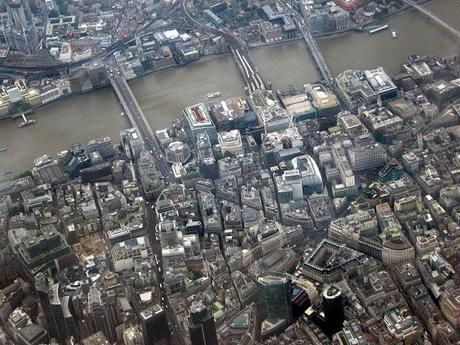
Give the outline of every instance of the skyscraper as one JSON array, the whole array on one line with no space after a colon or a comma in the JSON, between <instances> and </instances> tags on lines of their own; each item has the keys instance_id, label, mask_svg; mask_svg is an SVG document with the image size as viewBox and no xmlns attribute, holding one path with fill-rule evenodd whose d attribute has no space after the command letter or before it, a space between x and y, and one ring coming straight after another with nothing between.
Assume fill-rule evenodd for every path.
<instances>
[{"instance_id":1,"label":"skyscraper","mask_svg":"<svg viewBox=\"0 0 460 345\"><path fill-rule=\"evenodd\" d=\"M192 345L218 345L217 337L216 328L212 312L208 309L200 302L194 302L191 307L191 312L189 318L189 331Z\"/></svg>"},{"instance_id":2,"label":"skyscraper","mask_svg":"<svg viewBox=\"0 0 460 345\"><path fill-rule=\"evenodd\" d=\"M267 273L257 277L258 295L258 309L260 314L260 318L262 322L261 327L261 334L262 338L265 338L280 332L286 328L292 321L292 309L290 301L291 290L289 281L285 276Z\"/></svg>"},{"instance_id":3,"label":"skyscraper","mask_svg":"<svg viewBox=\"0 0 460 345\"><path fill-rule=\"evenodd\" d=\"M145 345L153 345L158 343L164 338L168 335L168 329L165 311L158 303L154 305L150 306L139 313L144 340Z\"/></svg>"},{"instance_id":4,"label":"skyscraper","mask_svg":"<svg viewBox=\"0 0 460 345\"><path fill-rule=\"evenodd\" d=\"M344 317L344 310L342 292L340 288L334 285L331 285L323 291L323 304L325 319L325 332L331 335L341 330L343 325Z\"/></svg>"},{"instance_id":5,"label":"skyscraper","mask_svg":"<svg viewBox=\"0 0 460 345\"><path fill-rule=\"evenodd\" d=\"M41 304L46 320L47 326L47 330L51 338L57 339L60 343L64 343L68 335L67 327L64 321L62 306L59 299L59 284L50 285L47 276L42 273L38 273L35 277L35 287L38 293Z\"/></svg>"},{"instance_id":6,"label":"skyscraper","mask_svg":"<svg viewBox=\"0 0 460 345\"><path fill-rule=\"evenodd\" d=\"M10 0L7 7L8 15L8 29L6 33L7 42L9 46L27 54L34 54L38 43L36 31L29 5L26 1L20 0Z\"/></svg>"}]
</instances>

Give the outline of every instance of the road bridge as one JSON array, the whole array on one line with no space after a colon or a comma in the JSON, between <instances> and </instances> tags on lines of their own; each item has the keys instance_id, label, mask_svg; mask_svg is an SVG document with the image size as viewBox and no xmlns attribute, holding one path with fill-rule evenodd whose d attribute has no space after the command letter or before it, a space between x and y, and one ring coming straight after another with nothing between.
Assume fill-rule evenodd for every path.
<instances>
[{"instance_id":1,"label":"road bridge","mask_svg":"<svg viewBox=\"0 0 460 345\"><path fill-rule=\"evenodd\" d=\"M324 58L315 40L309 30L307 25L302 25L302 24L297 14L293 14L295 24L301 33L306 44L312 56L313 57L322 77L326 83L330 88L334 89L335 82Z\"/></svg>"},{"instance_id":2,"label":"road bridge","mask_svg":"<svg viewBox=\"0 0 460 345\"><path fill-rule=\"evenodd\" d=\"M115 62L106 62L108 78L118 97L127 116L133 127L135 127L141 136L147 150L149 150L155 159L157 169L161 174L167 183L172 182L173 176L170 167L162 153L153 131L148 122L129 85ZM156 259L156 271L161 300L161 304L165 311L170 335L168 342L171 345L186 345L176 318L169 301L165 286L164 271L161 243L157 232L156 223L156 217L154 207L147 202L146 220L149 239Z\"/></svg>"},{"instance_id":3,"label":"road bridge","mask_svg":"<svg viewBox=\"0 0 460 345\"><path fill-rule=\"evenodd\" d=\"M148 121L130 87L116 64L112 63L107 65L108 70L107 72L108 78L119 99L126 114L133 127L135 127L144 142L146 148L152 154L156 161L156 167L167 183L173 181L173 177L172 172L162 153L153 131Z\"/></svg>"}]
</instances>

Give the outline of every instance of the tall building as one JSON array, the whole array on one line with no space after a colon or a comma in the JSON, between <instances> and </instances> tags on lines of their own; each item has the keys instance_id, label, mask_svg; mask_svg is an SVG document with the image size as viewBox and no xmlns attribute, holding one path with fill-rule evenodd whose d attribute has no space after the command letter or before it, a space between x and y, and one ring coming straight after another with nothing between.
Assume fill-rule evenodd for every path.
<instances>
[{"instance_id":1,"label":"tall building","mask_svg":"<svg viewBox=\"0 0 460 345\"><path fill-rule=\"evenodd\" d=\"M283 179L285 183L286 184L291 187L292 191L293 199L296 200L303 200L304 194L303 195L303 190L302 177L298 169L295 169L291 170L286 170L283 175Z\"/></svg>"},{"instance_id":2,"label":"tall building","mask_svg":"<svg viewBox=\"0 0 460 345\"><path fill-rule=\"evenodd\" d=\"M136 326L130 326L130 327L126 329L123 333L123 339L124 345L145 345L143 335L140 329Z\"/></svg>"},{"instance_id":3,"label":"tall building","mask_svg":"<svg viewBox=\"0 0 460 345\"><path fill-rule=\"evenodd\" d=\"M95 152L95 151L99 152L101 156L105 159L113 157L116 153L116 152L110 137L106 136L107 137L102 137L90 140L86 146L86 150L88 153Z\"/></svg>"},{"instance_id":4,"label":"tall building","mask_svg":"<svg viewBox=\"0 0 460 345\"><path fill-rule=\"evenodd\" d=\"M261 325L261 334L262 338L266 338L270 336L278 333L285 329L292 321L292 309L290 301L291 290L289 282L287 278L281 275L276 275L267 273L257 277L258 295L258 307L260 315Z\"/></svg>"},{"instance_id":5,"label":"tall building","mask_svg":"<svg viewBox=\"0 0 460 345\"><path fill-rule=\"evenodd\" d=\"M36 50L38 41L36 32L30 8L27 1L21 0L10 0L7 7L8 17L8 29L6 32L6 38L9 46L18 50L26 54L34 54Z\"/></svg>"},{"instance_id":6,"label":"tall building","mask_svg":"<svg viewBox=\"0 0 460 345\"><path fill-rule=\"evenodd\" d=\"M230 130L232 131L218 132L218 141L221 147L221 151L223 155L227 154L227 153L231 154L236 155L243 153L242 142L240 132L237 130Z\"/></svg>"},{"instance_id":7,"label":"tall building","mask_svg":"<svg viewBox=\"0 0 460 345\"><path fill-rule=\"evenodd\" d=\"M216 144L218 139L217 135L217 131L215 126L204 104L200 103L195 105L188 107L184 109L184 114L186 121L188 125L187 129L188 129L192 138L196 141L198 134L205 132L207 133L212 144Z\"/></svg>"},{"instance_id":8,"label":"tall building","mask_svg":"<svg viewBox=\"0 0 460 345\"><path fill-rule=\"evenodd\" d=\"M89 290L88 295L88 307L89 305L88 321L93 325L95 330L102 333L106 339L112 343L117 340L116 327L119 323L116 313L112 311L115 307L110 299L105 297L101 292L99 287L92 285Z\"/></svg>"},{"instance_id":9,"label":"tall building","mask_svg":"<svg viewBox=\"0 0 460 345\"><path fill-rule=\"evenodd\" d=\"M121 145L122 143L123 148L129 159L137 158L144 149L144 144L136 129L134 128L131 128L120 131Z\"/></svg>"},{"instance_id":10,"label":"tall building","mask_svg":"<svg viewBox=\"0 0 460 345\"><path fill-rule=\"evenodd\" d=\"M50 338L54 338L60 343L64 343L68 332L66 332L67 328L63 322L64 318L58 296L58 292L59 284L50 285L47 276L42 273L38 273L35 277L35 287L38 293L44 316L46 320L47 328Z\"/></svg>"},{"instance_id":11,"label":"tall building","mask_svg":"<svg viewBox=\"0 0 460 345\"><path fill-rule=\"evenodd\" d=\"M336 124L336 116L340 111L340 107L339 102L337 98L334 93L327 89L323 85L317 84L307 88L313 100L313 105L317 111L317 117L318 123L321 129L325 129Z\"/></svg>"},{"instance_id":12,"label":"tall building","mask_svg":"<svg viewBox=\"0 0 460 345\"><path fill-rule=\"evenodd\" d=\"M191 307L189 319L189 329L190 337L192 345L218 345L217 335L216 328L213 316L212 311L208 309L200 302L194 302Z\"/></svg>"},{"instance_id":13,"label":"tall building","mask_svg":"<svg viewBox=\"0 0 460 345\"><path fill-rule=\"evenodd\" d=\"M17 345L30 345L49 344L49 339L48 334L45 329L35 324L28 324L28 325L20 329L18 333L17 340Z\"/></svg>"},{"instance_id":14,"label":"tall building","mask_svg":"<svg viewBox=\"0 0 460 345\"><path fill-rule=\"evenodd\" d=\"M163 309L160 305L156 304L145 309L139 313L141 322L142 329L144 337L144 345L153 345L159 342L163 338L167 336L168 330L166 317L165 313Z\"/></svg>"},{"instance_id":15,"label":"tall building","mask_svg":"<svg viewBox=\"0 0 460 345\"><path fill-rule=\"evenodd\" d=\"M304 190L308 193L316 192L321 193L323 189L323 183L321 174L317 165L315 161L311 156L307 155L296 156L292 161L293 167L299 171L302 179L302 183Z\"/></svg>"},{"instance_id":16,"label":"tall building","mask_svg":"<svg viewBox=\"0 0 460 345\"><path fill-rule=\"evenodd\" d=\"M323 291L323 305L325 320L325 329L326 333L333 334L341 330L343 325L344 317L344 308L343 303L342 290L338 287L334 285L331 285Z\"/></svg>"}]
</instances>

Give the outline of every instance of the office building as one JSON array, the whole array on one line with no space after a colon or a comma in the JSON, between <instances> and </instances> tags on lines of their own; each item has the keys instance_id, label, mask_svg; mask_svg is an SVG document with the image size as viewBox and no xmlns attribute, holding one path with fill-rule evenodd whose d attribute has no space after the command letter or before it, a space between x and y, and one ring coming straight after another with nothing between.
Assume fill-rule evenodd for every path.
<instances>
[{"instance_id":1,"label":"office building","mask_svg":"<svg viewBox=\"0 0 460 345\"><path fill-rule=\"evenodd\" d=\"M64 171L68 173L71 178L76 178L79 174L81 170L90 167L91 163L90 159L87 153L84 149L81 144L73 144L67 151L63 158L62 163Z\"/></svg>"},{"instance_id":2,"label":"office building","mask_svg":"<svg viewBox=\"0 0 460 345\"><path fill-rule=\"evenodd\" d=\"M108 159L113 157L116 153L116 152L110 137L106 136L107 137L102 137L91 140L90 140L86 146L86 150L88 154L92 153L93 152L99 152L99 153L103 159Z\"/></svg>"},{"instance_id":3,"label":"office building","mask_svg":"<svg viewBox=\"0 0 460 345\"><path fill-rule=\"evenodd\" d=\"M66 328L63 323L64 318L62 314L62 308L60 311L54 295L58 293L58 284L50 285L48 278L44 273L38 273L35 277L35 287L37 291L42 309L46 320L47 330L50 337L55 339L64 344L67 335Z\"/></svg>"},{"instance_id":4,"label":"office building","mask_svg":"<svg viewBox=\"0 0 460 345\"><path fill-rule=\"evenodd\" d=\"M258 306L261 323L261 337L265 338L278 333L285 329L292 321L292 309L290 300L291 294L291 290L290 283L287 278L281 275L277 275L266 273L257 278L258 298Z\"/></svg>"},{"instance_id":5,"label":"office building","mask_svg":"<svg viewBox=\"0 0 460 345\"><path fill-rule=\"evenodd\" d=\"M168 329L165 312L161 306L157 304L149 307L140 312L140 317L142 330L144 337L144 345L154 345L158 342L168 334Z\"/></svg>"},{"instance_id":6,"label":"office building","mask_svg":"<svg viewBox=\"0 0 460 345\"><path fill-rule=\"evenodd\" d=\"M379 143L373 142L368 144L365 143L356 145L348 149L348 155L351 167L354 172L369 170L384 166L386 162L386 152L384 146Z\"/></svg>"},{"instance_id":7,"label":"office building","mask_svg":"<svg viewBox=\"0 0 460 345\"><path fill-rule=\"evenodd\" d=\"M189 324L189 330L191 342L192 345L218 345L217 333L214 319L212 311L207 308L200 302L193 302L190 309Z\"/></svg>"},{"instance_id":8,"label":"office building","mask_svg":"<svg viewBox=\"0 0 460 345\"><path fill-rule=\"evenodd\" d=\"M49 339L47 331L43 328L35 324L29 324L19 330L17 337L18 345L36 345L47 344L49 343Z\"/></svg>"},{"instance_id":9,"label":"office building","mask_svg":"<svg viewBox=\"0 0 460 345\"><path fill-rule=\"evenodd\" d=\"M124 150L129 159L137 158L144 149L144 144L142 139L135 128L131 128L120 131L121 144Z\"/></svg>"},{"instance_id":10,"label":"office building","mask_svg":"<svg viewBox=\"0 0 460 345\"><path fill-rule=\"evenodd\" d=\"M332 189L335 197L354 196L357 192L357 186L355 176L351 168L351 166L346 156L345 150L343 146L339 143L335 143L332 148L332 157L334 161L335 166L338 170L340 175L340 183L334 184Z\"/></svg>"},{"instance_id":11,"label":"office building","mask_svg":"<svg viewBox=\"0 0 460 345\"><path fill-rule=\"evenodd\" d=\"M365 71L355 70L348 70L339 75L336 79L338 90L350 109L354 111L358 109L359 106L385 102L397 97L397 87L381 66L374 69Z\"/></svg>"},{"instance_id":12,"label":"office building","mask_svg":"<svg viewBox=\"0 0 460 345\"><path fill-rule=\"evenodd\" d=\"M333 93L324 86L320 84L315 84L317 85L307 86L307 90L310 94L313 100L313 105L316 109L318 123L321 129L327 128L336 124L336 116L340 111L340 106L337 98L334 93Z\"/></svg>"},{"instance_id":13,"label":"office building","mask_svg":"<svg viewBox=\"0 0 460 345\"><path fill-rule=\"evenodd\" d=\"M191 153L189 145L180 141L176 141L169 143L169 144L165 150L165 153L167 161L171 163L185 163L189 158Z\"/></svg>"},{"instance_id":14,"label":"office building","mask_svg":"<svg viewBox=\"0 0 460 345\"><path fill-rule=\"evenodd\" d=\"M342 328L345 317L344 314L344 307L343 302L342 291L339 286L331 285L323 291L322 295L323 299L323 304L325 323L325 332L331 335L341 330Z\"/></svg>"},{"instance_id":15,"label":"office building","mask_svg":"<svg viewBox=\"0 0 460 345\"><path fill-rule=\"evenodd\" d=\"M199 103L192 106L185 108L183 113L187 124L187 128L189 132L191 137L196 141L199 134L205 132L206 132L208 136L211 143L213 144L217 143L217 133L216 128L208 112L208 111L203 103Z\"/></svg>"},{"instance_id":16,"label":"office building","mask_svg":"<svg viewBox=\"0 0 460 345\"><path fill-rule=\"evenodd\" d=\"M281 130L289 127L290 118L287 112L281 105L273 91L267 90L257 90L249 96L254 107L256 115L260 124L264 126L265 133Z\"/></svg>"},{"instance_id":17,"label":"office building","mask_svg":"<svg viewBox=\"0 0 460 345\"><path fill-rule=\"evenodd\" d=\"M31 55L35 53L37 48L38 42L37 35L31 11L28 2L23 0L10 0L7 6L8 20L8 28L5 32L6 40L9 46L23 53Z\"/></svg>"},{"instance_id":18,"label":"office building","mask_svg":"<svg viewBox=\"0 0 460 345\"><path fill-rule=\"evenodd\" d=\"M316 193L321 193L323 189L323 183L321 174L317 165L315 161L311 156L307 155L296 156L292 161L293 167L300 172L303 188L307 193L318 192Z\"/></svg>"},{"instance_id":19,"label":"office building","mask_svg":"<svg viewBox=\"0 0 460 345\"><path fill-rule=\"evenodd\" d=\"M316 118L316 110L309 99L307 94L303 93L298 94L293 90L289 89L285 91L278 91L278 95L280 98L282 104L286 110L289 116L296 122L302 122L308 120L312 120Z\"/></svg>"},{"instance_id":20,"label":"office building","mask_svg":"<svg viewBox=\"0 0 460 345\"><path fill-rule=\"evenodd\" d=\"M222 155L225 156L226 154L237 155L243 153L242 143L240 131L236 130L232 130L224 132L218 132L218 141L221 148Z\"/></svg>"},{"instance_id":21,"label":"office building","mask_svg":"<svg viewBox=\"0 0 460 345\"><path fill-rule=\"evenodd\" d=\"M139 156L138 162L138 166L141 183L143 189L146 196L149 200L153 200L159 196L164 186L164 182L160 178L155 166L155 162L153 156L147 151L142 151Z\"/></svg>"},{"instance_id":22,"label":"office building","mask_svg":"<svg viewBox=\"0 0 460 345\"><path fill-rule=\"evenodd\" d=\"M366 260L366 256L363 254L352 249L341 243L339 243L325 239L317 246L305 260L302 270L304 276L315 281L323 283L338 281L354 275L360 268Z\"/></svg>"},{"instance_id":23,"label":"office building","mask_svg":"<svg viewBox=\"0 0 460 345\"><path fill-rule=\"evenodd\" d=\"M70 249L64 238L53 225L42 226L41 230L33 230L28 232L21 240L20 244L13 249L25 273L33 275L48 268L55 268L58 260L69 254Z\"/></svg>"},{"instance_id":24,"label":"office building","mask_svg":"<svg viewBox=\"0 0 460 345\"><path fill-rule=\"evenodd\" d=\"M303 200L303 195L304 197L303 190L302 177L298 169L294 169L292 170L288 170L284 172L282 177L284 181L285 184L291 187L293 200Z\"/></svg>"},{"instance_id":25,"label":"office building","mask_svg":"<svg viewBox=\"0 0 460 345\"><path fill-rule=\"evenodd\" d=\"M209 105L210 109L210 113L215 124L219 131L230 130L235 129L244 130L253 126L257 125L257 120L255 114L250 109L247 101L245 97L234 97L224 101L216 102Z\"/></svg>"}]
</instances>

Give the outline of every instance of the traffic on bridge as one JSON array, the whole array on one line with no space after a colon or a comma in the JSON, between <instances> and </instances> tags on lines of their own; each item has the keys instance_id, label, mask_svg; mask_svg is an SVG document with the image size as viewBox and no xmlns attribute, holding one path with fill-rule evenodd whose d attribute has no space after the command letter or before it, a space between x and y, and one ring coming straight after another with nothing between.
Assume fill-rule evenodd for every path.
<instances>
[{"instance_id":1,"label":"traffic on bridge","mask_svg":"<svg viewBox=\"0 0 460 345\"><path fill-rule=\"evenodd\" d=\"M182 0L182 9L187 19L191 25L199 27L202 31L221 36L225 39L228 44L239 69L245 81L249 93L251 93L258 89L264 89L266 88L265 84L250 56L245 41L234 33L229 28L225 27L219 30L204 24L195 19L189 12L189 8L193 5L186 0Z\"/></svg>"},{"instance_id":2,"label":"traffic on bridge","mask_svg":"<svg viewBox=\"0 0 460 345\"><path fill-rule=\"evenodd\" d=\"M132 125L137 129L143 140L146 148L154 156L157 169L167 184L173 182L173 175L168 163L163 155L152 130L143 112L119 68L114 62L111 61L106 63L108 77ZM156 223L155 205L147 203L146 219L150 243L154 254L157 271L157 277L160 293L161 305L165 312L170 336L169 343L173 345L184 345L184 341L174 313L171 308L165 288L163 268L162 250Z\"/></svg>"},{"instance_id":3,"label":"traffic on bridge","mask_svg":"<svg viewBox=\"0 0 460 345\"><path fill-rule=\"evenodd\" d=\"M116 64L112 63L108 63L107 66L108 78L133 126L137 129L143 140L146 148L152 154L155 159L157 169L165 180L166 183L172 182L173 177L171 169L164 156L163 155L152 130L147 120L132 91L121 72Z\"/></svg>"}]
</instances>

